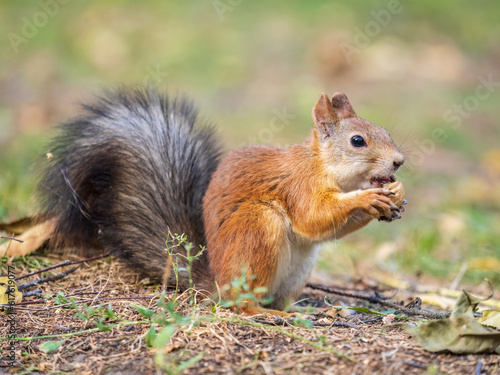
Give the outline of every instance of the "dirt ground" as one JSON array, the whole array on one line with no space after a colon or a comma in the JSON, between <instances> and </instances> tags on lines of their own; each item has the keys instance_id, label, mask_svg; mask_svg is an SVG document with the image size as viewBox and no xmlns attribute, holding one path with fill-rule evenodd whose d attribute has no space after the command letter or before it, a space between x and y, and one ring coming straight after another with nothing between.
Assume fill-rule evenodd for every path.
<instances>
[{"instance_id":1,"label":"dirt ground","mask_svg":"<svg viewBox=\"0 0 500 375\"><path fill-rule=\"evenodd\" d=\"M137 311L137 304L158 312L159 286L147 286L131 271L122 267L119 262L108 258L83 264L80 269L60 280L31 287L25 290L42 289L41 295L28 297L23 301L47 300L18 306L15 310L15 336L21 338L35 337L28 341L15 341L15 360L13 365L7 361L9 341L1 341L0 373L35 374L71 373L84 374L162 374L155 364L156 350L162 350L166 368L172 370L198 355L192 366L184 370L183 374L442 374L500 374L498 355L455 355L447 353L432 354L426 351L407 333L398 328L381 331L383 317L363 314L330 317L326 308L316 308L310 320L321 326L308 327L286 324L268 316L254 318L236 315L221 308L214 314L210 307L201 307L196 313L201 324L183 324L183 329L177 330L168 344L160 349L155 349L146 345L148 331L152 324ZM115 316L105 320L103 324L115 326L108 331L95 330L98 316L84 319L75 315L83 310L83 299L90 308L101 304L107 308L110 304ZM67 298L74 297L79 309L55 305L55 295L61 291ZM325 293L305 289L306 304L320 304ZM190 310L187 293L179 297L178 311L187 314ZM49 352L42 344L48 341L63 342L58 348ZM343 298L340 304L367 306L366 302ZM23 269L22 263L16 263L16 277L33 270L32 260L30 270ZM6 337L11 324L1 324L1 337ZM40 275L35 275L17 282L20 284L37 279ZM42 274L46 276L63 272L59 268ZM360 291L359 285L343 285L347 289L351 288ZM1 312L4 322L13 317ZM48 259L40 256L29 257L40 261ZM61 259L51 258L50 263L58 263ZM121 321L127 324L116 326Z\"/></svg>"}]
</instances>

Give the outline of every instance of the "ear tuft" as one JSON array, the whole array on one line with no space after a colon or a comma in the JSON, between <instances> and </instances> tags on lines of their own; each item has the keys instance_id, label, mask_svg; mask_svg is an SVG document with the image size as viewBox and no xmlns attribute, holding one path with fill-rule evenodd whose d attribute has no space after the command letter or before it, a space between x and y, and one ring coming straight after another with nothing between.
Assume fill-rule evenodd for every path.
<instances>
[{"instance_id":1,"label":"ear tuft","mask_svg":"<svg viewBox=\"0 0 500 375\"><path fill-rule=\"evenodd\" d=\"M333 95L332 100L332 104L338 117L341 118L357 117L357 115L353 109L346 95L343 93L338 92Z\"/></svg>"},{"instance_id":2,"label":"ear tuft","mask_svg":"<svg viewBox=\"0 0 500 375\"><path fill-rule=\"evenodd\" d=\"M339 119L333 106L332 103L326 94L322 93L312 112L312 117L315 124L319 131L324 134L325 137L329 137L333 132L334 127L338 123Z\"/></svg>"}]
</instances>

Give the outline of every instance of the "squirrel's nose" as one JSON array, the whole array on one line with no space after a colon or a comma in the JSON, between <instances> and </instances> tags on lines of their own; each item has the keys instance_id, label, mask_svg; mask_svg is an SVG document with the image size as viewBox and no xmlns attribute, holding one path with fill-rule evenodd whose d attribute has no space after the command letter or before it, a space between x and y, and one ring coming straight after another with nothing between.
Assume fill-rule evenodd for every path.
<instances>
[{"instance_id":1,"label":"squirrel's nose","mask_svg":"<svg viewBox=\"0 0 500 375\"><path fill-rule=\"evenodd\" d=\"M396 170L397 170L403 165L405 160L404 156L402 156L395 158L393 161L393 165Z\"/></svg>"}]
</instances>

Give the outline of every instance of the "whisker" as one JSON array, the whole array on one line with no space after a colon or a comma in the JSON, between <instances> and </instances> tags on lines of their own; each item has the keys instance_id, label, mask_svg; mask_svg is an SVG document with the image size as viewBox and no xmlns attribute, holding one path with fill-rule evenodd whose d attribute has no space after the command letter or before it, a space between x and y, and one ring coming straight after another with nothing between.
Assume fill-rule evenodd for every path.
<instances>
[{"instance_id":1,"label":"whisker","mask_svg":"<svg viewBox=\"0 0 500 375\"><path fill-rule=\"evenodd\" d=\"M410 129L408 133L401 143L398 147L398 150L402 149L401 148L405 143L408 139L412 132L412 129Z\"/></svg>"}]
</instances>

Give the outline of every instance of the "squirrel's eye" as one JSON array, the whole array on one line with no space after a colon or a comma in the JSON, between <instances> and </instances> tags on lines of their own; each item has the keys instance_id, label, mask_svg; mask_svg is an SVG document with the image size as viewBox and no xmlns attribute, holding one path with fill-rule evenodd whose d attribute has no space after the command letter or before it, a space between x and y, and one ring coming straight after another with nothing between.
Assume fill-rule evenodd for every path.
<instances>
[{"instance_id":1,"label":"squirrel's eye","mask_svg":"<svg viewBox=\"0 0 500 375\"><path fill-rule=\"evenodd\" d=\"M351 138L351 144L355 147L362 147L366 146L366 143L363 137L356 135Z\"/></svg>"}]
</instances>

